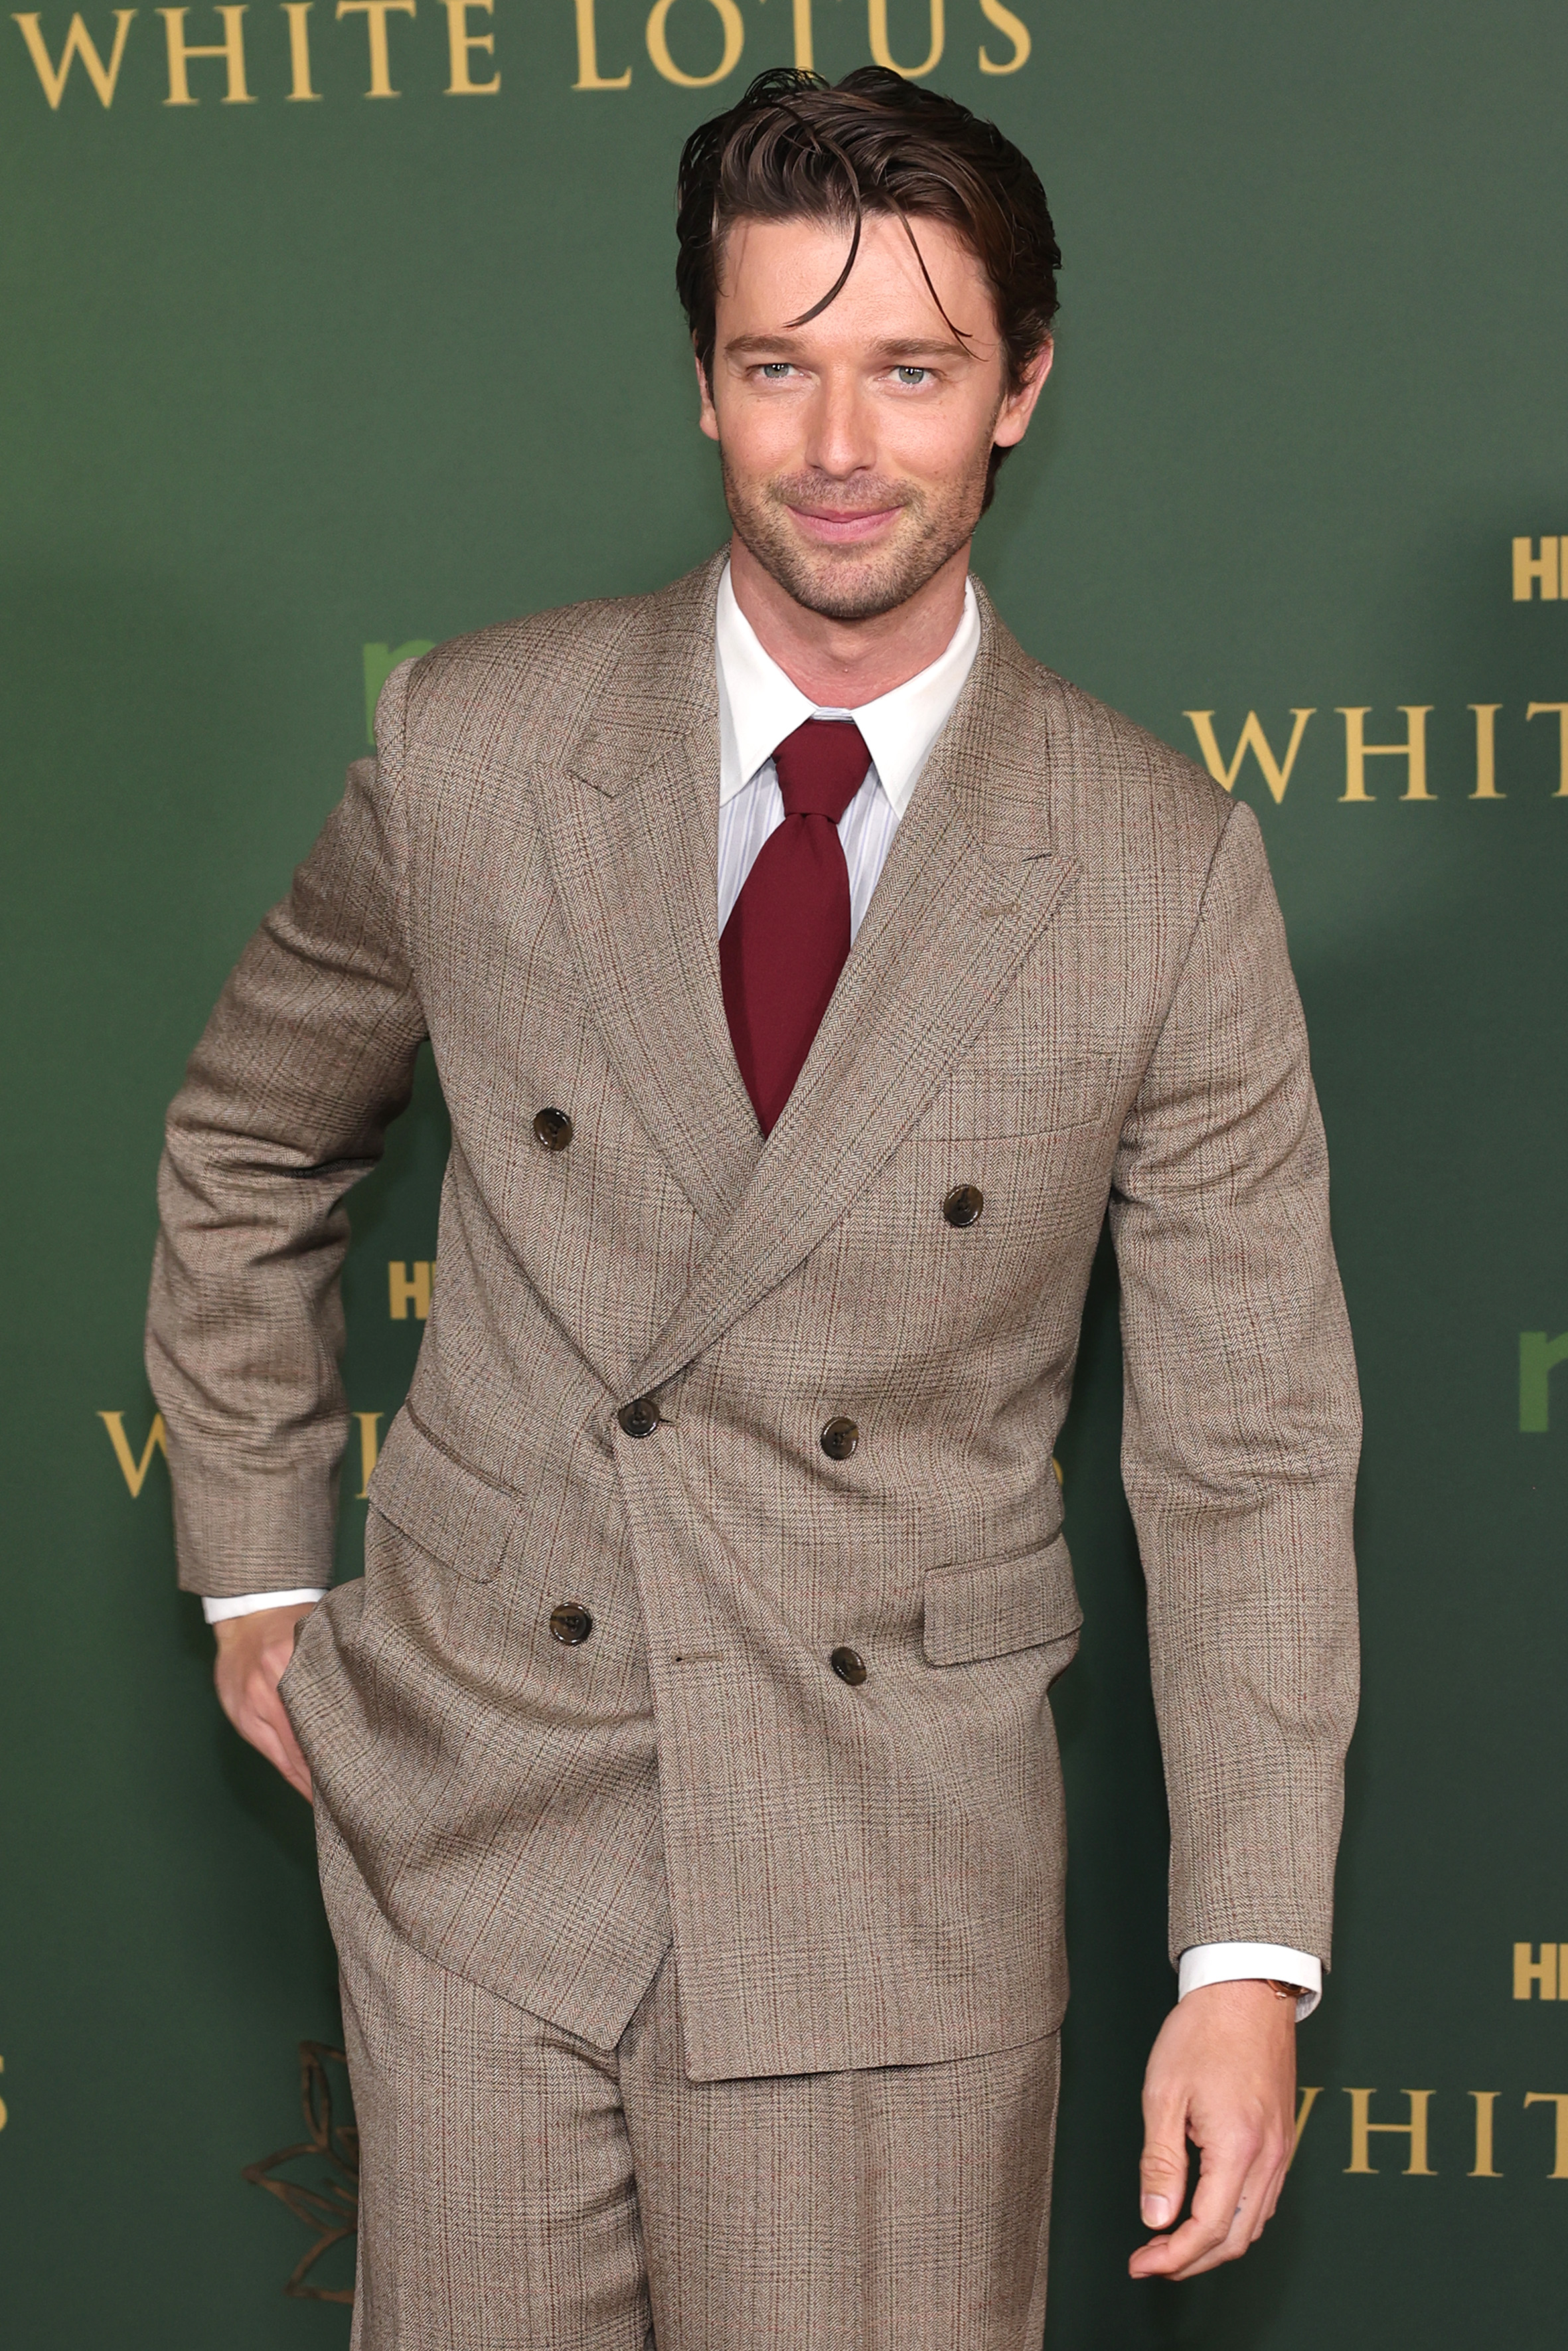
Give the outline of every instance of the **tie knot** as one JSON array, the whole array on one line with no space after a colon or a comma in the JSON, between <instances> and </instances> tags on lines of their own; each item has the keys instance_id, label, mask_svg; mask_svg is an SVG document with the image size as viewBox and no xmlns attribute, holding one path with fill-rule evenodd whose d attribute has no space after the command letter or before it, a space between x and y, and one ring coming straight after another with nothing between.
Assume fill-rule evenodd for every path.
<instances>
[{"instance_id":1,"label":"tie knot","mask_svg":"<svg viewBox=\"0 0 1568 2351\"><path fill-rule=\"evenodd\" d=\"M777 747L773 756L786 816L821 814L836 825L864 780L870 766L870 755L854 721L810 719L797 728Z\"/></svg>"}]
</instances>

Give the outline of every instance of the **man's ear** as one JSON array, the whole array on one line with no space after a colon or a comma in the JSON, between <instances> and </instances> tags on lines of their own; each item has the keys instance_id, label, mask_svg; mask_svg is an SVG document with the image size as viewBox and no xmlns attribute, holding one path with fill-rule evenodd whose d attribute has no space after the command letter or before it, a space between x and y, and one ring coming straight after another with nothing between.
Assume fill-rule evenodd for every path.
<instances>
[{"instance_id":1,"label":"man's ear","mask_svg":"<svg viewBox=\"0 0 1568 2351\"><path fill-rule=\"evenodd\" d=\"M694 339L694 359L699 391L699 425L703 433L716 442L719 437L718 423L706 371Z\"/></svg>"},{"instance_id":2,"label":"man's ear","mask_svg":"<svg viewBox=\"0 0 1568 2351\"><path fill-rule=\"evenodd\" d=\"M1005 396L992 434L994 444L1006 448L1015 445L1025 434L1040 394L1050 373L1054 355L1054 344L1049 335L1027 368L1020 386Z\"/></svg>"}]
</instances>

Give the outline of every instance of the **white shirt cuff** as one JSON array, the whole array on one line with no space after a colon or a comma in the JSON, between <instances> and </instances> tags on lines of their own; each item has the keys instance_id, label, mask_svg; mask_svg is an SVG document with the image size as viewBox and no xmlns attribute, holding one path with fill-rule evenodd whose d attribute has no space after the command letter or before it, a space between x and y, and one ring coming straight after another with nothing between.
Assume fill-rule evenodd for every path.
<instances>
[{"instance_id":1,"label":"white shirt cuff","mask_svg":"<svg viewBox=\"0 0 1568 2351\"><path fill-rule=\"evenodd\" d=\"M1253 1943L1226 1942L1195 1947L1181 1955L1178 1976L1178 2001L1198 1988L1218 1982L1254 1980L1270 1980L1302 1986L1303 1994L1297 2003L1297 2022L1301 2022L1317 2007L1322 1998L1322 1969L1318 1958L1290 1948Z\"/></svg>"},{"instance_id":2,"label":"white shirt cuff","mask_svg":"<svg viewBox=\"0 0 1568 2351\"><path fill-rule=\"evenodd\" d=\"M202 1606L206 1622L210 1625L265 1609L319 1602L326 1596L324 1588L300 1588L280 1592L265 1592L217 1599L203 1596Z\"/></svg>"}]
</instances>

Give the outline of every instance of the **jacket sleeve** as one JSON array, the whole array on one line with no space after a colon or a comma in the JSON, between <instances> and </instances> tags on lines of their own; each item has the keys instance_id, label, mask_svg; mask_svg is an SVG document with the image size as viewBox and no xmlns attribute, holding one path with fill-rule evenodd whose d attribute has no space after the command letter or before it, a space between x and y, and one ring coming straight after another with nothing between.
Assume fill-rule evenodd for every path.
<instances>
[{"instance_id":1,"label":"jacket sleeve","mask_svg":"<svg viewBox=\"0 0 1568 2351\"><path fill-rule=\"evenodd\" d=\"M1124 1475L1147 1580L1151 1659L1171 1822L1170 1952L1227 1939L1291 1946L1328 1959L1345 1752L1357 1703L1357 1647L1352 1518L1360 1422L1354 1356L1330 1234L1326 1154L1301 1014L1256 817L1240 802L1227 811L1180 978L1118 1151L1110 1210L1121 1279L1124 1374Z\"/></svg>"},{"instance_id":2,"label":"jacket sleeve","mask_svg":"<svg viewBox=\"0 0 1568 2351\"><path fill-rule=\"evenodd\" d=\"M387 682L377 717L378 757L350 768L345 793L283 901L266 917L224 989L170 1111L158 1184L161 1222L147 1320L147 1368L167 1429L181 1585L213 1598L330 1583L338 1469L349 1424L340 1370L344 1337L340 1276L350 1233L343 1196L380 1159L389 1122L407 1104L424 1021L412 973L405 923L406 836L400 790L407 666Z\"/></svg>"}]
</instances>

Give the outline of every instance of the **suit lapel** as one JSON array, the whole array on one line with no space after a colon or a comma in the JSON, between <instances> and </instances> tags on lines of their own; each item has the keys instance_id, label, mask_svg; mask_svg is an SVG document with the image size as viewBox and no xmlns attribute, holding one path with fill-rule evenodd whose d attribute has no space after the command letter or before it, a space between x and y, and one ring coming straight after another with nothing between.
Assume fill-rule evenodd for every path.
<instances>
[{"instance_id":1,"label":"suit lapel","mask_svg":"<svg viewBox=\"0 0 1568 2351\"><path fill-rule=\"evenodd\" d=\"M1045 762L1023 706L1031 668L984 606L982 646L969 680L897 832L850 959L789 1102L761 1151L736 1211L637 1376L645 1392L671 1378L805 1259L903 1139L1050 920L1076 865L1041 845ZM1034 808L1028 839L992 849L981 838L989 808ZM733 1071L715 971L718 1033Z\"/></svg>"},{"instance_id":2,"label":"suit lapel","mask_svg":"<svg viewBox=\"0 0 1568 2351\"><path fill-rule=\"evenodd\" d=\"M633 639L621 647L585 734L541 795L541 816L561 910L605 1050L643 1126L710 1233L727 1225L758 1162L762 1141L735 1061L723 1009L716 943L717 839L720 750L713 620L722 556L643 607Z\"/></svg>"}]
</instances>

